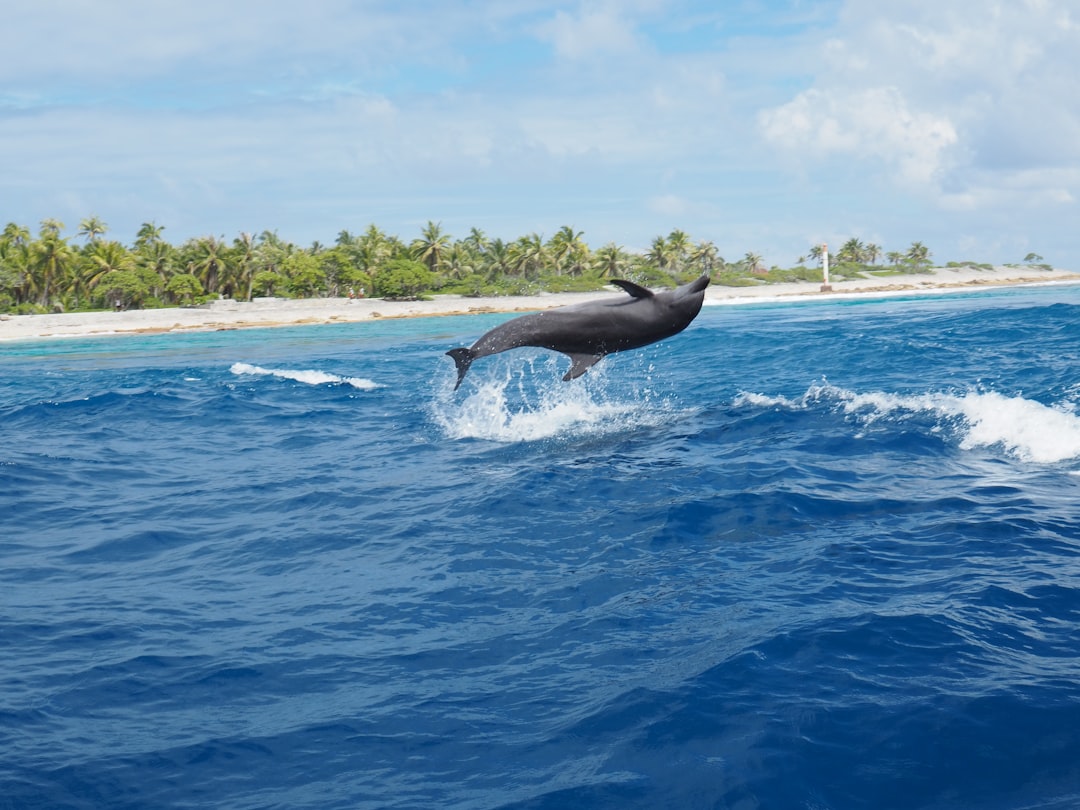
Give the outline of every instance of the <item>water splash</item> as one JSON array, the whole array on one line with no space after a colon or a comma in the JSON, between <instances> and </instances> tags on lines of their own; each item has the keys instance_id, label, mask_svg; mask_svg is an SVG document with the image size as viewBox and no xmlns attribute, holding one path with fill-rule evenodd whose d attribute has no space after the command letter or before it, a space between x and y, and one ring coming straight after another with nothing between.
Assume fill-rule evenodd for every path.
<instances>
[{"instance_id":1,"label":"water splash","mask_svg":"<svg viewBox=\"0 0 1080 810\"><path fill-rule=\"evenodd\" d=\"M648 387L633 389L609 379L605 369L595 366L585 377L563 383L552 359L529 358L524 363L507 361L487 376L456 392L448 384L429 405L430 416L449 439L480 439L508 443L537 441L566 435L595 436L667 423L677 410L670 401Z\"/></svg>"},{"instance_id":2,"label":"water splash","mask_svg":"<svg viewBox=\"0 0 1080 810\"><path fill-rule=\"evenodd\" d=\"M342 384L351 386L360 390L372 390L383 387L379 384L364 378L345 377L316 370L269 369L244 363L237 362L231 366L230 371L236 375L272 376L281 379L291 380L311 385L334 384Z\"/></svg>"},{"instance_id":3,"label":"water splash","mask_svg":"<svg viewBox=\"0 0 1080 810\"><path fill-rule=\"evenodd\" d=\"M1080 419L1071 403L1065 402L1051 406L1020 396L1008 396L992 391L970 391L962 393L929 392L924 394L908 395L877 391L861 393L845 389L824 382L814 384L799 399L746 392L740 393L734 402L736 406L806 410L822 406L835 407L867 424L887 418L901 418L927 414L956 424L962 449L1000 447L1008 454L1024 462L1050 464L1080 458Z\"/></svg>"}]
</instances>

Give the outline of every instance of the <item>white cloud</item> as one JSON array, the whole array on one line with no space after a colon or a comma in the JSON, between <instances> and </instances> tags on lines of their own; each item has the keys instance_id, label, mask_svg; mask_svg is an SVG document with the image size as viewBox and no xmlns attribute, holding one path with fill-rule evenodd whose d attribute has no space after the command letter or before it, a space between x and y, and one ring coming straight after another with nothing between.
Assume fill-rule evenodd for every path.
<instances>
[{"instance_id":1,"label":"white cloud","mask_svg":"<svg viewBox=\"0 0 1080 810\"><path fill-rule=\"evenodd\" d=\"M649 209L666 217L680 217L686 215L691 208L689 201L675 194L666 194L652 198L649 202Z\"/></svg>"},{"instance_id":2,"label":"white cloud","mask_svg":"<svg viewBox=\"0 0 1080 810\"><path fill-rule=\"evenodd\" d=\"M593 59L612 55L633 53L641 47L631 23L619 14L615 6L600 7L583 7L575 14L558 9L552 19L536 27L539 38L550 42L559 57L575 61L587 58Z\"/></svg>"},{"instance_id":3,"label":"white cloud","mask_svg":"<svg viewBox=\"0 0 1080 810\"><path fill-rule=\"evenodd\" d=\"M1008 205L1070 206L1080 192L1074 170L1080 161L1080 98L1075 91L1075 76L1080 74L1080 28L1074 22L1071 0L1029 0L1013 3L986 3L979 0L885 0L872 4L849 0L821 49L813 84L783 103L761 111L757 122L767 142L807 171L835 169L833 158L842 158L880 176L881 167L897 188L929 194L942 207L953 209Z\"/></svg>"},{"instance_id":4,"label":"white cloud","mask_svg":"<svg viewBox=\"0 0 1080 810\"><path fill-rule=\"evenodd\" d=\"M371 92L381 83L395 84L416 74L437 82L452 76L468 59L457 46L462 39L484 37L491 28L531 7L528 0L509 0L486 14L467 4L447 4L431 0L413 0L406 7L391 0L325 0L307 5L269 0L163 0L153 3L119 0L94 4L83 0L17 0L4 10L4 26L8 36L0 60L0 94L33 91L45 102L94 101L123 97L128 104L145 98L154 104L191 105L208 97L223 107L261 93L308 92L312 86L340 84Z\"/></svg>"},{"instance_id":5,"label":"white cloud","mask_svg":"<svg viewBox=\"0 0 1080 810\"><path fill-rule=\"evenodd\" d=\"M939 202L944 209L957 211L976 211L991 208L1009 208L1019 215L1023 209L1057 208L1075 204L1077 199L1074 189L1080 189L1080 166L1072 169L1029 169L1011 172L1003 176L990 173L978 173L973 175L968 183L961 191L944 191Z\"/></svg>"},{"instance_id":6,"label":"white cloud","mask_svg":"<svg viewBox=\"0 0 1080 810\"><path fill-rule=\"evenodd\" d=\"M761 112L759 122L765 137L780 147L816 157L826 157L834 155L874 159L886 165L901 185L916 189L934 187L948 160L949 150L958 140L955 128L948 119L923 112L913 112L900 92L894 86L861 90L850 93L812 89L801 93L786 105Z\"/></svg>"}]
</instances>

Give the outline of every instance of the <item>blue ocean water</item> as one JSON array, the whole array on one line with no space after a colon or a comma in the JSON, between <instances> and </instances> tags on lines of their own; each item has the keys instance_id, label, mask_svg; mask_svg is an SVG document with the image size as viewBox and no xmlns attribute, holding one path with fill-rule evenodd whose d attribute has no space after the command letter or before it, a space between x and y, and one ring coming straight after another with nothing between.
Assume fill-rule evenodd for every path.
<instances>
[{"instance_id":1,"label":"blue ocean water","mask_svg":"<svg viewBox=\"0 0 1080 810\"><path fill-rule=\"evenodd\" d=\"M0 808L1074 808L1080 795L1080 287L1044 287L951 295L708 306L686 332L665 342L606 359L576 383L559 382L568 360L525 349L478 361L456 394L452 362L442 354L510 316L486 315L258 330L0 343Z\"/></svg>"}]
</instances>

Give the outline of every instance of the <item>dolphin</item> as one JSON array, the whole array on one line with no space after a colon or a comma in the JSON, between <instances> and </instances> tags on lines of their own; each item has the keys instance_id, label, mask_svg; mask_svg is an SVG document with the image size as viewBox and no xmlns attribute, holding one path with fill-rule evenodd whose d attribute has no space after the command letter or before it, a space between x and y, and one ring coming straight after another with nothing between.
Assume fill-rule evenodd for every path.
<instances>
[{"instance_id":1,"label":"dolphin","mask_svg":"<svg viewBox=\"0 0 1080 810\"><path fill-rule=\"evenodd\" d=\"M575 379L608 354L644 346L674 335L684 330L699 313L710 278L705 275L673 290L655 292L626 280L611 281L629 294L628 298L606 299L559 307L515 318L496 327L483 335L470 347L455 348L445 353L455 360L458 375L456 391L474 360L520 347L539 347L566 354L573 364L562 380L567 381Z\"/></svg>"}]
</instances>

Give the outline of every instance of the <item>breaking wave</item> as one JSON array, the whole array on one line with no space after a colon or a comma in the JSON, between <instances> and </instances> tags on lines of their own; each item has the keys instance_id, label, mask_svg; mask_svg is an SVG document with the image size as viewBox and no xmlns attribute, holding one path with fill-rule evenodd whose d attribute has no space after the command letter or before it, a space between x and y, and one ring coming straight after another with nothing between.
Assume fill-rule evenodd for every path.
<instances>
[{"instance_id":1,"label":"breaking wave","mask_svg":"<svg viewBox=\"0 0 1080 810\"><path fill-rule=\"evenodd\" d=\"M1022 462L1052 464L1080 458L1080 418L1075 411L1075 404L1067 401L1049 405L1019 396L1008 396L992 391L969 391L960 393L932 392L911 395L877 391L860 393L823 382L812 386L799 398L740 392L734 405L793 410L807 410L825 407L839 410L867 426L884 418L901 419L928 415L936 420L938 429L950 425L957 431L960 447L965 450L998 447Z\"/></svg>"}]
</instances>

